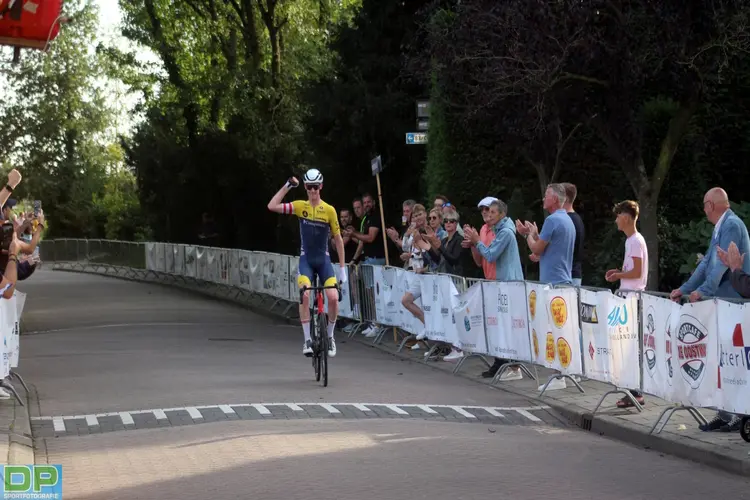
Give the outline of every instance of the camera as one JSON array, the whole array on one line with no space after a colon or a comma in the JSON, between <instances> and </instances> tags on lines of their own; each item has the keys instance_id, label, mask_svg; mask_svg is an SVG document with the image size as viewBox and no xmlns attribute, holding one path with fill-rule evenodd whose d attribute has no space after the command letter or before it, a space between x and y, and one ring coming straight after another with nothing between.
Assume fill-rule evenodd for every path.
<instances>
[{"instance_id":1,"label":"camera","mask_svg":"<svg viewBox=\"0 0 750 500\"><path fill-rule=\"evenodd\" d=\"M8 254L9 248L13 240L14 226L12 222L8 221L2 224L2 244L1 249L3 254Z\"/></svg>"}]
</instances>

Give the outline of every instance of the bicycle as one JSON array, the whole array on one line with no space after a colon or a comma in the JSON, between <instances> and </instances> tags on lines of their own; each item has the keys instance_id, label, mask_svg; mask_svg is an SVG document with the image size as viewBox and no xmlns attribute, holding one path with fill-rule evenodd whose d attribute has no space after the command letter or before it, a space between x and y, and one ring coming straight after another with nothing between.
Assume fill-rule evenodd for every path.
<instances>
[{"instance_id":1,"label":"bicycle","mask_svg":"<svg viewBox=\"0 0 750 500\"><path fill-rule=\"evenodd\" d=\"M300 289L300 303L302 303L305 291L312 291L310 304L311 310L310 332L313 353L312 358L312 363L315 373L317 383L323 378L323 386L328 387L328 355L329 341L327 333L327 315L324 309L324 301L323 290L330 289L337 289L339 301L343 300L339 283L335 285L327 286L304 287ZM315 283L319 281L316 276Z\"/></svg>"}]
</instances>

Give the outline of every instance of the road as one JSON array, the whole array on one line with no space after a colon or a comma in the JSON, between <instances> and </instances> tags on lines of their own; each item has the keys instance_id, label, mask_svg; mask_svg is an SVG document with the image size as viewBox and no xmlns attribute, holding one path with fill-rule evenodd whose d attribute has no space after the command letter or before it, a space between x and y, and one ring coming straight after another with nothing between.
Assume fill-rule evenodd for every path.
<instances>
[{"instance_id":1,"label":"road","mask_svg":"<svg viewBox=\"0 0 750 500\"><path fill-rule=\"evenodd\" d=\"M717 491L740 498L747 492L750 481L678 459L643 450L571 428L538 403L400 358L338 335L338 356L330 362L330 385L326 389L314 380L311 362L301 354L301 328L259 316L242 308L175 289L89 275L42 270L20 288L27 293L19 370L36 394L31 410L38 463L63 464L64 499L223 499L238 498L329 499L338 498L374 499L535 498L598 499L667 498L702 498Z\"/></svg>"}]
</instances>

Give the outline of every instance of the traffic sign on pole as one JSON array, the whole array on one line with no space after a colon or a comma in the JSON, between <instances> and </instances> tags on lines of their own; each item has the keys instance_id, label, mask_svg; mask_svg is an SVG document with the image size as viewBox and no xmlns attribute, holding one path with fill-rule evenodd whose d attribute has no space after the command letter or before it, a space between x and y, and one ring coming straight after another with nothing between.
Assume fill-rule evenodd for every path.
<instances>
[{"instance_id":1,"label":"traffic sign on pole","mask_svg":"<svg viewBox=\"0 0 750 500\"><path fill-rule=\"evenodd\" d=\"M427 133L414 132L410 133L406 133L406 143L411 145L416 144L426 144L428 141Z\"/></svg>"}]
</instances>

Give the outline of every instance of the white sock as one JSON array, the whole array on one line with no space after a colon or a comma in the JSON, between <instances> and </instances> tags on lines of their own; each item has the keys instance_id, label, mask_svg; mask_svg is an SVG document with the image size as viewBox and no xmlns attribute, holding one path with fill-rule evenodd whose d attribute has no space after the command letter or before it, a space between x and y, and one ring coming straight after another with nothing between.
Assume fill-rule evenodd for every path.
<instances>
[{"instance_id":1,"label":"white sock","mask_svg":"<svg viewBox=\"0 0 750 500\"><path fill-rule=\"evenodd\" d=\"M327 325L327 331L329 339L334 337L335 321L331 322L329 317L329 322Z\"/></svg>"},{"instance_id":2,"label":"white sock","mask_svg":"<svg viewBox=\"0 0 750 500\"><path fill-rule=\"evenodd\" d=\"M310 322L308 321L306 322L302 322L303 331L304 335L305 341L309 341L311 340L310 331Z\"/></svg>"}]
</instances>

